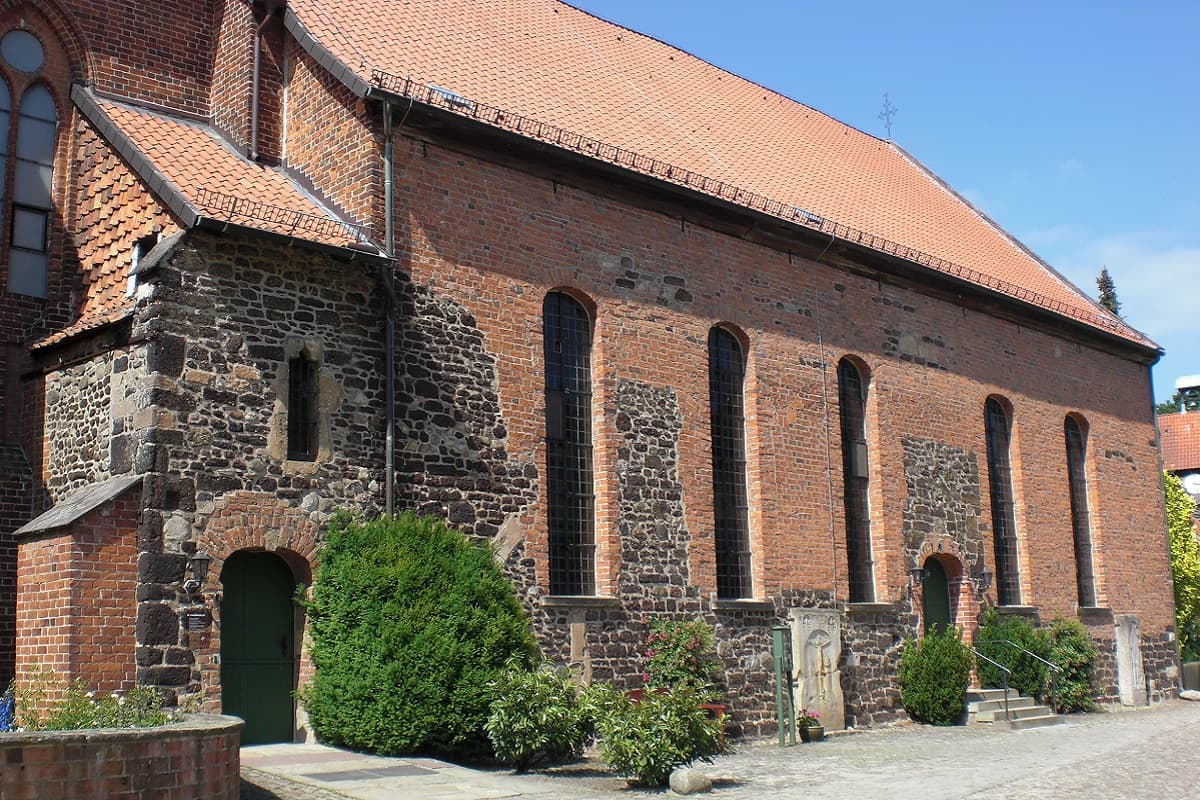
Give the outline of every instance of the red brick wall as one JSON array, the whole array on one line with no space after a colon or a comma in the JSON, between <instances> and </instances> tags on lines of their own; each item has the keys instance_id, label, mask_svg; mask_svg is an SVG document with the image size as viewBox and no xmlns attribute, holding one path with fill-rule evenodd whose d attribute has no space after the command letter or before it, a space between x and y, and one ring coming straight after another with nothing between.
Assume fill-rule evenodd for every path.
<instances>
[{"instance_id":1,"label":"red brick wall","mask_svg":"<svg viewBox=\"0 0 1200 800\"><path fill-rule=\"evenodd\" d=\"M90 800L101 797L111 800L152 797L164 800L192 800L199 797L215 800L237 800L240 783L240 721L233 718L194 717L183 723L168 727L127 731L83 731L5 734L0 743L0 796L20 800L28 798L54 798L58 800Z\"/></svg>"},{"instance_id":2,"label":"red brick wall","mask_svg":"<svg viewBox=\"0 0 1200 800\"><path fill-rule=\"evenodd\" d=\"M140 514L140 494L135 488L89 513L69 527L23 539L18 543L17 674L28 674L36 666L49 667L63 678L79 678L98 691L124 690L134 687L137 562L135 534Z\"/></svg>"},{"instance_id":3,"label":"red brick wall","mask_svg":"<svg viewBox=\"0 0 1200 800\"><path fill-rule=\"evenodd\" d=\"M76 31L89 48L89 76L99 90L200 115L207 115L215 31L219 29L226 5L236 14L241 3L222 0L162 0L158 2L135 0L120 2L89 0L59 0L70 15L70 29Z\"/></svg>"},{"instance_id":4,"label":"red brick wall","mask_svg":"<svg viewBox=\"0 0 1200 800\"><path fill-rule=\"evenodd\" d=\"M869 418L873 527L879 600L898 600L908 580L900 545L906 496L901 436L926 437L976 454L983 489L982 522L988 563L992 565L983 412L988 395L1002 395L1014 408L1013 462L1025 603L1038 606L1044 617L1075 614L1075 577L1062 421L1069 412L1080 413L1090 424L1089 472L1101 594L1118 613L1139 613L1145 633L1156 635L1174 623L1146 366L902 288L787 254L406 138L398 139L396 176L401 268L471 310L498 360L499 391L513 457L534 459L544 475L541 328L541 298L551 288L568 287L595 302L594 414L600 590L611 590L616 563L614 386L623 378L675 389L684 419L680 457L694 581L707 593L714 590L706 336L711 325L724 322L746 332L750 343L746 399L753 538L760 557L754 568L756 596L796 589L827 589L844 601L847 595L835 365L847 353L866 363L871 374ZM544 500L525 518L528 552L537 560L539 584L547 585ZM914 354L899 351L888 338L902 339Z\"/></svg>"},{"instance_id":5,"label":"red brick wall","mask_svg":"<svg viewBox=\"0 0 1200 800\"><path fill-rule=\"evenodd\" d=\"M374 224L373 237L381 242L383 232L382 197L381 145L366 118L362 102L289 40L288 65L287 140L284 155L287 167L316 188L319 195L359 222Z\"/></svg>"}]
</instances>

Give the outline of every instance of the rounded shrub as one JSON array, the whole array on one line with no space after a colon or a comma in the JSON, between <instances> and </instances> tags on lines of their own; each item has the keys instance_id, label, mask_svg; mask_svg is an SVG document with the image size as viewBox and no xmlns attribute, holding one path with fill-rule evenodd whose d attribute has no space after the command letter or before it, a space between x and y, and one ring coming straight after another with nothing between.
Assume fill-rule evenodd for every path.
<instances>
[{"instance_id":1,"label":"rounded shrub","mask_svg":"<svg viewBox=\"0 0 1200 800\"><path fill-rule=\"evenodd\" d=\"M319 740L355 749L388 754L423 752L452 755L476 755L489 749L484 728L495 693L495 680L513 653L532 658L534 645L528 621L509 582L494 562L490 550L474 543L439 520L408 514L361 523L341 514L331 522L308 606L312 658L316 669L314 681L300 694Z\"/></svg>"},{"instance_id":2,"label":"rounded shrub","mask_svg":"<svg viewBox=\"0 0 1200 800\"><path fill-rule=\"evenodd\" d=\"M1053 622L1049 630L1050 661L1063 669L1057 676L1056 710L1063 713L1074 711L1086 711L1095 709L1093 674L1093 666L1097 656L1097 651L1084 626L1076 619L1060 619Z\"/></svg>"},{"instance_id":3,"label":"rounded shrub","mask_svg":"<svg viewBox=\"0 0 1200 800\"><path fill-rule=\"evenodd\" d=\"M1021 651L1018 647L1047 660L1050 654L1049 640L1044 632L1036 628L1024 617L1016 615L1001 615L995 608L989 608L983 615L975 639L975 646L983 655L1009 668L1012 672L1008 679L1008 685L1024 696L1042 698L1047 679L1047 668L1045 664ZM1002 688L1004 679L1003 672L987 661L980 659L978 669L980 685L989 688ZM1013 642L1017 648L1004 642Z\"/></svg>"},{"instance_id":4,"label":"rounded shrub","mask_svg":"<svg viewBox=\"0 0 1200 800\"><path fill-rule=\"evenodd\" d=\"M961 629L945 626L930 632L918 641L908 641L900 660L899 675L902 703L911 716L917 720L936 725L953 725L961 718L965 710L965 692L969 683L973 660L970 650L963 642Z\"/></svg>"},{"instance_id":5,"label":"rounded shrub","mask_svg":"<svg viewBox=\"0 0 1200 800\"><path fill-rule=\"evenodd\" d=\"M578 699L578 689L568 673L545 663L531 669L523 659L513 657L493 684L495 698L491 704L486 730L497 758L521 771L540 762L557 762L579 756L592 736L593 728L591 716Z\"/></svg>"},{"instance_id":6,"label":"rounded shrub","mask_svg":"<svg viewBox=\"0 0 1200 800\"><path fill-rule=\"evenodd\" d=\"M646 786L665 786L673 769L698 761L709 761L723 749L721 736L723 721L710 718L701 705L709 699L706 692L683 684L670 690L648 692L637 701L603 684L590 687L585 701L595 714L600 756L610 767L631 781Z\"/></svg>"}]
</instances>

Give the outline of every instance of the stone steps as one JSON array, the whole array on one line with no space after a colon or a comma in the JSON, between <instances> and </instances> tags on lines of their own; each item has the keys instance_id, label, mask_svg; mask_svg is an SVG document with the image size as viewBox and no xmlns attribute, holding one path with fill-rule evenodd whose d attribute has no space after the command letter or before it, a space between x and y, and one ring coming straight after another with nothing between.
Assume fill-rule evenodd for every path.
<instances>
[{"instance_id":1,"label":"stone steps","mask_svg":"<svg viewBox=\"0 0 1200 800\"><path fill-rule=\"evenodd\" d=\"M1054 713L1050 707L1036 703L1033 698L1020 696L1015 690L1008 690L1007 717L1005 706L1005 693L1003 689L970 689L966 694L968 724L988 724L1012 730L1018 730L1060 724L1066 720L1063 716Z\"/></svg>"}]
</instances>

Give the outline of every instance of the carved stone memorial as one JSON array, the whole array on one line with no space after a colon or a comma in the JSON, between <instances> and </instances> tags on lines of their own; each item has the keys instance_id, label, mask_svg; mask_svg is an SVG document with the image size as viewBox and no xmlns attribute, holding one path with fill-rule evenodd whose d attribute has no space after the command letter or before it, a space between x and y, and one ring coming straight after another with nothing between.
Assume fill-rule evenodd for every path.
<instances>
[{"instance_id":1,"label":"carved stone memorial","mask_svg":"<svg viewBox=\"0 0 1200 800\"><path fill-rule=\"evenodd\" d=\"M826 731L845 729L844 698L841 683L840 659L841 651L841 626L842 612L829 609L794 608L788 613L791 619L793 668L796 707L817 711Z\"/></svg>"}]
</instances>

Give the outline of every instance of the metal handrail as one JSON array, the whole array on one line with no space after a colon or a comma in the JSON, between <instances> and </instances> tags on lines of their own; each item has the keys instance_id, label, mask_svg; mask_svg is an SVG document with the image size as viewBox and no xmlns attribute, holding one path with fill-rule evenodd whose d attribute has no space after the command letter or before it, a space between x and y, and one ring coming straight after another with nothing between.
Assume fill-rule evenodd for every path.
<instances>
[{"instance_id":1,"label":"metal handrail","mask_svg":"<svg viewBox=\"0 0 1200 800\"><path fill-rule=\"evenodd\" d=\"M986 656L972 646L971 651L976 657L984 660L1001 670L1004 674L1003 681L1005 716L1005 721L1011 721L1009 702L1009 690L1008 679L1012 672L1010 668L1005 666Z\"/></svg>"},{"instance_id":2,"label":"metal handrail","mask_svg":"<svg viewBox=\"0 0 1200 800\"><path fill-rule=\"evenodd\" d=\"M980 640L978 644L1001 644L1010 646L1046 665L1052 670L1050 674L1050 695L1052 712L1057 713L1057 684L1056 673L1063 673L1063 668L1032 652L1013 641L1005 639L999 640ZM1000 666L990 659L983 657L991 663Z\"/></svg>"}]
</instances>

